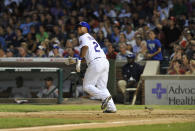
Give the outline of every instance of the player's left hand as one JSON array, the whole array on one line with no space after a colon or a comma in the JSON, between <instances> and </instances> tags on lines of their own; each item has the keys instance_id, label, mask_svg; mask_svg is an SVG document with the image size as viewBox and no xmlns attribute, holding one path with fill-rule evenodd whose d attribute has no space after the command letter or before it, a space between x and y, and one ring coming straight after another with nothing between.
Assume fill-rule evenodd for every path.
<instances>
[{"instance_id":1,"label":"player's left hand","mask_svg":"<svg viewBox=\"0 0 195 131\"><path fill-rule=\"evenodd\" d=\"M69 58L69 64L75 64L77 61L74 59L73 58Z\"/></svg>"}]
</instances>

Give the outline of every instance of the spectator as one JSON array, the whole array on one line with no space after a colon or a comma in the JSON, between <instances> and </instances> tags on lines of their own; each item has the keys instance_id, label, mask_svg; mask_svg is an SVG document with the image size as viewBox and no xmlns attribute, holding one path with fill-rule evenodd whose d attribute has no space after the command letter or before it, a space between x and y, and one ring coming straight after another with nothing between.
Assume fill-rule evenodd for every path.
<instances>
[{"instance_id":1,"label":"spectator","mask_svg":"<svg viewBox=\"0 0 195 131\"><path fill-rule=\"evenodd\" d=\"M27 50L23 47L19 47L18 50L18 57L30 57L31 55L27 53Z\"/></svg>"},{"instance_id":2,"label":"spectator","mask_svg":"<svg viewBox=\"0 0 195 131\"><path fill-rule=\"evenodd\" d=\"M190 39L191 36L190 31L186 28L187 29L183 29L185 30L183 31L181 36L180 39L179 44L183 50L186 50L188 45L191 38ZM188 36L188 34L189 34L189 35ZM188 40L189 40L189 41L188 42Z\"/></svg>"},{"instance_id":3,"label":"spectator","mask_svg":"<svg viewBox=\"0 0 195 131\"><path fill-rule=\"evenodd\" d=\"M194 35L195 37L195 19L193 18L190 19L189 17L189 23L188 21L189 27L189 29L193 37Z\"/></svg>"},{"instance_id":4,"label":"spectator","mask_svg":"<svg viewBox=\"0 0 195 131\"><path fill-rule=\"evenodd\" d=\"M16 39L14 39L13 43L10 43L12 44L8 46L11 48L14 48L22 46L21 45L21 43L25 41L23 36L22 35L22 30L21 29L17 29L16 32Z\"/></svg>"},{"instance_id":5,"label":"spectator","mask_svg":"<svg viewBox=\"0 0 195 131\"><path fill-rule=\"evenodd\" d=\"M118 44L120 40L120 31L119 27L115 26L113 28L113 32L110 36L110 40L112 44L113 42L115 46L118 46Z\"/></svg>"},{"instance_id":6,"label":"spectator","mask_svg":"<svg viewBox=\"0 0 195 131\"><path fill-rule=\"evenodd\" d=\"M171 55L170 60L178 60L182 61L182 57L183 51L179 45L176 45L175 48L176 48L174 53Z\"/></svg>"},{"instance_id":7,"label":"spectator","mask_svg":"<svg viewBox=\"0 0 195 131\"><path fill-rule=\"evenodd\" d=\"M107 32L103 21L100 21L99 26L99 30L101 30L103 32L104 36L104 38L107 38Z\"/></svg>"},{"instance_id":8,"label":"spectator","mask_svg":"<svg viewBox=\"0 0 195 131\"><path fill-rule=\"evenodd\" d=\"M179 60L173 60L170 65L168 69L168 74L172 75L177 74L185 74L185 72L181 67L182 62Z\"/></svg>"},{"instance_id":9,"label":"spectator","mask_svg":"<svg viewBox=\"0 0 195 131\"><path fill-rule=\"evenodd\" d=\"M66 52L64 52L63 56L66 58L70 58L68 57L75 58L79 58L79 55L71 48L66 48L66 50L65 48Z\"/></svg>"},{"instance_id":10,"label":"spectator","mask_svg":"<svg viewBox=\"0 0 195 131\"><path fill-rule=\"evenodd\" d=\"M145 60L145 58L147 51L147 45L146 41L142 41L140 47L141 49L139 53L137 54L136 59L137 63L139 61Z\"/></svg>"},{"instance_id":11,"label":"spectator","mask_svg":"<svg viewBox=\"0 0 195 131\"><path fill-rule=\"evenodd\" d=\"M16 39L16 34L15 33L9 25L6 29L6 33L7 32L5 36L6 45L11 45L14 41L15 37Z\"/></svg>"},{"instance_id":12,"label":"spectator","mask_svg":"<svg viewBox=\"0 0 195 131\"><path fill-rule=\"evenodd\" d=\"M161 1L157 9L160 16L160 19L161 21L168 18L170 10L170 8L167 4L167 1Z\"/></svg>"},{"instance_id":13,"label":"spectator","mask_svg":"<svg viewBox=\"0 0 195 131\"><path fill-rule=\"evenodd\" d=\"M149 33L149 40L147 40L147 47L148 51L147 58L151 60L161 60L163 59L161 51L161 44L159 40L155 38L156 36L154 32L154 31L151 30Z\"/></svg>"},{"instance_id":14,"label":"spectator","mask_svg":"<svg viewBox=\"0 0 195 131\"><path fill-rule=\"evenodd\" d=\"M93 16L89 22L90 25L92 26L93 30L90 29L90 31L94 31L92 32L97 33L99 29L99 21L94 17Z\"/></svg>"},{"instance_id":15,"label":"spectator","mask_svg":"<svg viewBox=\"0 0 195 131\"><path fill-rule=\"evenodd\" d=\"M75 38L76 36L76 34L72 31L71 31L68 37L71 39Z\"/></svg>"},{"instance_id":16,"label":"spectator","mask_svg":"<svg viewBox=\"0 0 195 131\"><path fill-rule=\"evenodd\" d=\"M120 90L123 95L125 92L126 88L136 88L137 86L137 82L138 84L141 75L143 71L144 67L141 66L135 62L135 55L133 54L128 54L127 57L128 62L122 67L122 72L123 80L119 80L118 83L119 90Z\"/></svg>"},{"instance_id":17,"label":"spectator","mask_svg":"<svg viewBox=\"0 0 195 131\"><path fill-rule=\"evenodd\" d=\"M39 45L37 50L36 51L36 56L39 57L47 57L46 53L45 52L45 48L41 45Z\"/></svg>"},{"instance_id":18,"label":"spectator","mask_svg":"<svg viewBox=\"0 0 195 131\"><path fill-rule=\"evenodd\" d=\"M126 46L127 51L133 52L133 47L131 45L127 44L126 43L127 48Z\"/></svg>"},{"instance_id":19,"label":"spectator","mask_svg":"<svg viewBox=\"0 0 195 131\"><path fill-rule=\"evenodd\" d=\"M167 24L167 26L163 26L162 30L164 34L165 38L165 40L164 47L167 52L164 54L168 54L169 57L172 52L173 54L173 45L178 42L179 38L181 34L181 32L179 28L177 27L176 26L176 18L172 16L169 18L168 26Z\"/></svg>"},{"instance_id":20,"label":"spectator","mask_svg":"<svg viewBox=\"0 0 195 131\"><path fill-rule=\"evenodd\" d=\"M37 95L38 98L57 98L58 96L58 90L54 84L53 82L53 78L51 77L47 77L43 80L45 80L45 86Z\"/></svg>"},{"instance_id":21,"label":"spectator","mask_svg":"<svg viewBox=\"0 0 195 131\"><path fill-rule=\"evenodd\" d=\"M26 42L22 42L21 44L21 48L22 46L27 52L28 54L28 47L26 46L28 46Z\"/></svg>"},{"instance_id":22,"label":"spectator","mask_svg":"<svg viewBox=\"0 0 195 131\"><path fill-rule=\"evenodd\" d=\"M147 26L144 25L145 28L142 28L142 27L138 28L135 35L140 35L141 38L144 40L148 39L149 37L148 37L148 32L150 31L147 28L148 28ZM147 29L147 30L146 29ZM146 34L147 34L147 35Z\"/></svg>"},{"instance_id":23,"label":"spectator","mask_svg":"<svg viewBox=\"0 0 195 131\"><path fill-rule=\"evenodd\" d=\"M39 28L39 33L36 34L36 40L37 42L41 42L48 38L49 36L47 32L45 32L45 29L43 25L42 24Z\"/></svg>"},{"instance_id":24,"label":"spectator","mask_svg":"<svg viewBox=\"0 0 195 131\"><path fill-rule=\"evenodd\" d=\"M52 31L55 31L52 29L54 26L54 22L55 24L54 19L50 14L46 14L45 16L45 20L44 24L45 22L44 26L45 24L45 29L49 32L51 32L56 33Z\"/></svg>"},{"instance_id":25,"label":"spectator","mask_svg":"<svg viewBox=\"0 0 195 131\"><path fill-rule=\"evenodd\" d=\"M190 62L186 54L183 54L182 57L182 63L181 68L186 72L188 72L190 69Z\"/></svg>"},{"instance_id":26,"label":"spectator","mask_svg":"<svg viewBox=\"0 0 195 131\"><path fill-rule=\"evenodd\" d=\"M35 26L31 26L30 29L30 33L32 37L32 41L33 39L35 42L36 38L36 27Z\"/></svg>"},{"instance_id":27,"label":"spectator","mask_svg":"<svg viewBox=\"0 0 195 131\"><path fill-rule=\"evenodd\" d=\"M54 46L53 44L53 48L49 53L49 57L62 57L62 53L61 55L59 51L59 46L55 44Z\"/></svg>"},{"instance_id":28,"label":"spectator","mask_svg":"<svg viewBox=\"0 0 195 131\"><path fill-rule=\"evenodd\" d=\"M141 35L137 34L135 37L135 43L133 47L133 53L135 53L137 55L141 50L141 45L142 39Z\"/></svg>"},{"instance_id":29,"label":"spectator","mask_svg":"<svg viewBox=\"0 0 195 131\"><path fill-rule=\"evenodd\" d=\"M12 49L7 49L6 52L6 57L14 57L14 50Z\"/></svg>"},{"instance_id":30,"label":"spectator","mask_svg":"<svg viewBox=\"0 0 195 131\"><path fill-rule=\"evenodd\" d=\"M139 21L139 16L137 12L133 12L132 17L132 21L135 29L137 29L139 24L138 25Z\"/></svg>"},{"instance_id":31,"label":"spectator","mask_svg":"<svg viewBox=\"0 0 195 131\"><path fill-rule=\"evenodd\" d=\"M35 23L31 22L31 18L29 17L26 18L26 23L24 23L20 25L20 29L22 30L22 34L25 35L27 35L30 31L30 27Z\"/></svg>"},{"instance_id":32,"label":"spectator","mask_svg":"<svg viewBox=\"0 0 195 131\"><path fill-rule=\"evenodd\" d=\"M18 7L22 1L23 0L5 0L4 3L5 6L8 6L12 4L13 3L15 3Z\"/></svg>"},{"instance_id":33,"label":"spectator","mask_svg":"<svg viewBox=\"0 0 195 131\"><path fill-rule=\"evenodd\" d=\"M110 19L105 15L104 14L103 19L105 24L104 25L107 32L107 37L110 41L110 36L112 33L112 27L113 29Z\"/></svg>"},{"instance_id":34,"label":"spectator","mask_svg":"<svg viewBox=\"0 0 195 131\"><path fill-rule=\"evenodd\" d=\"M6 55L3 49L0 48L0 58L5 57L6 57Z\"/></svg>"},{"instance_id":35,"label":"spectator","mask_svg":"<svg viewBox=\"0 0 195 131\"><path fill-rule=\"evenodd\" d=\"M15 80L16 80L16 87L12 88L11 93L11 97L16 98L31 98L30 88L29 90L29 88L24 86L24 81L22 76L17 76Z\"/></svg>"},{"instance_id":36,"label":"spectator","mask_svg":"<svg viewBox=\"0 0 195 131\"><path fill-rule=\"evenodd\" d=\"M61 57L63 55L64 51L64 49L62 43L60 43L60 42L56 37L54 38L50 41L53 46L55 46L59 47L58 51L59 51Z\"/></svg>"},{"instance_id":37,"label":"spectator","mask_svg":"<svg viewBox=\"0 0 195 131\"><path fill-rule=\"evenodd\" d=\"M120 33L120 35L119 40L120 38L119 43L125 43L125 45L127 41L126 36L124 33Z\"/></svg>"},{"instance_id":38,"label":"spectator","mask_svg":"<svg viewBox=\"0 0 195 131\"><path fill-rule=\"evenodd\" d=\"M193 53L195 50L195 40L192 39L192 35L190 34L188 34L187 37L187 46L185 52L187 54L188 58L192 59Z\"/></svg>"},{"instance_id":39,"label":"spectator","mask_svg":"<svg viewBox=\"0 0 195 131\"><path fill-rule=\"evenodd\" d=\"M68 39L66 42L65 48L73 48L72 39Z\"/></svg>"},{"instance_id":40,"label":"spectator","mask_svg":"<svg viewBox=\"0 0 195 131\"><path fill-rule=\"evenodd\" d=\"M97 33L93 32L91 33L94 39L97 39Z\"/></svg>"},{"instance_id":41,"label":"spectator","mask_svg":"<svg viewBox=\"0 0 195 131\"><path fill-rule=\"evenodd\" d=\"M53 25L53 32L51 38L56 38L61 42L59 43L64 43L66 37L61 31L59 27L60 26L55 25L54 27Z\"/></svg>"},{"instance_id":42,"label":"spectator","mask_svg":"<svg viewBox=\"0 0 195 131\"><path fill-rule=\"evenodd\" d=\"M79 46L80 46L77 38L73 38L72 41L73 49L77 52L75 53L80 54L80 50Z\"/></svg>"},{"instance_id":43,"label":"spectator","mask_svg":"<svg viewBox=\"0 0 195 131\"><path fill-rule=\"evenodd\" d=\"M4 36L4 30L2 26L0 26L0 47L4 49L6 49L6 44Z\"/></svg>"},{"instance_id":44,"label":"spectator","mask_svg":"<svg viewBox=\"0 0 195 131\"><path fill-rule=\"evenodd\" d=\"M102 48L105 54L109 53L108 52L108 46L110 45L115 46L113 45L112 44L109 40L110 39L105 38L104 41L104 45L106 46Z\"/></svg>"},{"instance_id":45,"label":"spectator","mask_svg":"<svg viewBox=\"0 0 195 131\"><path fill-rule=\"evenodd\" d=\"M31 54L35 53L36 47L37 49L37 44L35 40L34 38L33 40L33 37L31 33L28 33L27 35L27 39L26 40L28 53Z\"/></svg>"},{"instance_id":46,"label":"spectator","mask_svg":"<svg viewBox=\"0 0 195 131\"><path fill-rule=\"evenodd\" d=\"M103 31L99 30L101 31L98 31L97 40L101 48L104 48L105 47L104 42L104 36Z\"/></svg>"},{"instance_id":47,"label":"spectator","mask_svg":"<svg viewBox=\"0 0 195 131\"><path fill-rule=\"evenodd\" d=\"M126 29L124 32L125 35L127 40L129 41L133 40L134 34L135 36L135 32L132 28L132 25L131 24L127 24L125 29Z\"/></svg>"},{"instance_id":48,"label":"spectator","mask_svg":"<svg viewBox=\"0 0 195 131\"><path fill-rule=\"evenodd\" d=\"M125 48L127 48L126 44L120 44L119 47L119 52L116 57L116 60L127 60L126 56L129 54L131 54L133 53L129 51Z\"/></svg>"},{"instance_id":49,"label":"spectator","mask_svg":"<svg viewBox=\"0 0 195 131\"><path fill-rule=\"evenodd\" d=\"M41 42L40 46L42 46L46 54L47 57L49 53L50 51L51 46L50 48L51 45L49 44L51 44L49 39L46 39L42 42Z\"/></svg>"},{"instance_id":50,"label":"spectator","mask_svg":"<svg viewBox=\"0 0 195 131\"><path fill-rule=\"evenodd\" d=\"M171 15L176 16L182 15L185 14L186 16L187 12L187 7L184 2L183 0L176 0L178 1L173 1L174 3L173 2L174 5L172 10L171 11Z\"/></svg>"},{"instance_id":51,"label":"spectator","mask_svg":"<svg viewBox=\"0 0 195 131\"><path fill-rule=\"evenodd\" d=\"M195 59L192 59L190 60L189 71L185 73L187 74L190 74L195 75ZM194 54L195 54L195 53L194 52ZM194 56L195 58L195 55Z\"/></svg>"},{"instance_id":52,"label":"spectator","mask_svg":"<svg viewBox=\"0 0 195 131\"><path fill-rule=\"evenodd\" d=\"M69 21L68 19L67 21L66 28L68 32L72 32L75 28L75 25L77 25L76 22L76 18L74 17L70 17ZM74 34L74 33L73 32L73 34ZM70 36L70 38L71 38L71 37Z\"/></svg>"},{"instance_id":53,"label":"spectator","mask_svg":"<svg viewBox=\"0 0 195 131\"><path fill-rule=\"evenodd\" d=\"M47 24L45 15L42 13L40 15L39 13L40 23L39 27L42 25L46 26L45 25Z\"/></svg>"},{"instance_id":54,"label":"spectator","mask_svg":"<svg viewBox=\"0 0 195 131\"><path fill-rule=\"evenodd\" d=\"M38 15L34 12L32 15L32 21L34 26L39 26L39 22L38 17L39 19ZM31 25L31 27L32 27L32 26Z\"/></svg>"},{"instance_id":55,"label":"spectator","mask_svg":"<svg viewBox=\"0 0 195 131\"><path fill-rule=\"evenodd\" d=\"M108 46L108 51L106 55L107 57L107 59L111 59L115 60L117 55L117 51L116 53L115 50L111 44L109 45Z\"/></svg>"},{"instance_id":56,"label":"spectator","mask_svg":"<svg viewBox=\"0 0 195 131\"><path fill-rule=\"evenodd\" d=\"M109 5L107 6L106 7L106 14L108 17L115 18L117 15L114 9L113 10L113 5Z\"/></svg>"},{"instance_id":57,"label":"spectator","mask_svg":"<svg viewBox=\"0 0 195 131\"><path fill-rule=\"evenodd\" d=\"M120 9L121 12L120 13L118 17L121 18L127 18L131 17L131 10L129 5L125 2L123 4L123 8L125 9Z\"/></svg>"},{"instance_id":58,"label":"spectator","mask_svg":"<svg viewBox=\"0 0 195 131\"><path fill-rule=\"evenodd\" d=\"M55 7L51 8L50 11L53 16L55 16L55 18L57 18L61 16L63 16L63 12L61 6L62 6L62 2L60 1L56 1L56 3Z\"/></svg>"}]
</instances>

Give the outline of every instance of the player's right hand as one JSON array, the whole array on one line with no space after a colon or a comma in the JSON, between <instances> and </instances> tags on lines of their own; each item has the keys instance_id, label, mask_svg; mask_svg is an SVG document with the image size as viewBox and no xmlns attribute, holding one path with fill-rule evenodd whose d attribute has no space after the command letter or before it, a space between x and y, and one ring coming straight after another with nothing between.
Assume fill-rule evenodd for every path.
<instances>
[{"instance_id":1,"label":"player's right hand","mask_svg":"<svg viewBox=\"0 0 195 131\"><path fill-rule=\"evenodd\" d=\"M77 59L76 70L77 72L81 72L80 71L81 60Z\"/></svg>"}]
</instances>

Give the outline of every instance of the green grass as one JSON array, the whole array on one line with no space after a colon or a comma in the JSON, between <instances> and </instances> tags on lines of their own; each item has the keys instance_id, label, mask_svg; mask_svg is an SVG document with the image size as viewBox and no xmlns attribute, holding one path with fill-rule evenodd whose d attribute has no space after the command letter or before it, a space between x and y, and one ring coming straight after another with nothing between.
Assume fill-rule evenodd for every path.
<instances>
[{"instance_id":1,"label":"green grass","mask_svg":"<svg viewBox=\"0 0 195 131\"><path fill-rule=\"evenodd\" d=\"M84 111L88 110L93 111L91 110L96 110L100 111L100 105L85 105L81 104L73 105L39 105L25 104L21 105L13 104L1 104L0 107L0 112L31 112L52 111ZM98 121L84 120L69 120L61 118L21 118L23 117L16 118L10 117L12 118L0 118L0 128L6 128L27 127L36 126L55 125L66 124L83 123L96 122ZM185 123L183 124L177 124L161 125L152 125L134 126L111 128L101 129L101 130L102 131L107 131L115 129L117 131L117 130L121 131L121 130L125 131L132 130L140 131L144 129L144 131L157 131L155 130L162 131L166 130L175 131L182 130L188 131L195 130L195 123ZM177 105L179 106L173 105L151 105L147 107L151 107L155 109L178 110L195 110L195 105ZM128 105L117 105L117 109L120 110L139 110L144 109L145 105L138 105L134 106ZM95 130L100 130L99 128ZM179 126L178 130L177 129Z\"/></svg>"},{"instance_id":2,"label":"green grass","mask_svg":"<svg viewBox=\"0 0 195 131\"><path fill-rule=\"evenodd\" d=\"M13 104L1 104L0 107L0 112L33 112L50 111L71 111L88 110L100 110L100 105L79 105L81 104L73 105L37 105L25 104L21 105ZM159 109L174 110L195 110L195 105L151 105L147 107L151 107L155 109ZM145 105L138 105L134 106L128 105L117 105L117 109L119 110L123 110L140 109L144 109Z\"/></svg>"},{"instance_id":3,"label":"green grass","mask_svg":"<svg viewBox=\"0 0 195 131\"><path fill-rule=\"evenodd\" d=\"M191 122L189 123L182 123L166 124L162 124L150 125L146 125L130 126L120 127L104 128L88 129L73 130L76 131L195 131L195 123Z\"/></svg>"},{"instance_id":4,"label":"green grass","mask_svg":"<svg viewBox=\"0 0 195 131\"><path fill-rule=\"evenodd\" d=\"M5 128L11 128L24 127L41 126L52 125L69 124L74 124L85 123L89 123L93 121L85 120L69 120L61 118L0 118L0 129Z\"/></svg>"}]
</instances>

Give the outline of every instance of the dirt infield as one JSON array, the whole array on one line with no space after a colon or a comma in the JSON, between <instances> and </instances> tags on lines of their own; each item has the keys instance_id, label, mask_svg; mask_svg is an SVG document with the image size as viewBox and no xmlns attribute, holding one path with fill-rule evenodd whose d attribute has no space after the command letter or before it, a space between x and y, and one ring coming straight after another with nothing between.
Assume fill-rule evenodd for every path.
<instances>
[{"instance_id":1,"label":"dirt infield","mask_svg":"<svg viewBox=\"0 0 195 131\"><path fill-rule=\"evenodd\" d=\"M88 128L109 127L119 126L132 125L154 124L168 123L183 122L195 121L195 110L157 110L155 109L151 111L147 109L142 109L144 110L121 110L116 113L107 114L103 113L100 111L61 111L39 112L20 113L12 112L0 112L0 118L6 118L15 117L20 118L31 117L38 118L36 117L43 118L62 118L74 120L89 120L106 121L103 123L95 123L73 124L61 125L53 126L44 126L38 127L22 128L8 129L0 130L1 131L14 131L18 130L23 131L29 130L28 131L42 130L46 131L65 130L79 129Z\"/></svg>"}]
</instances>

